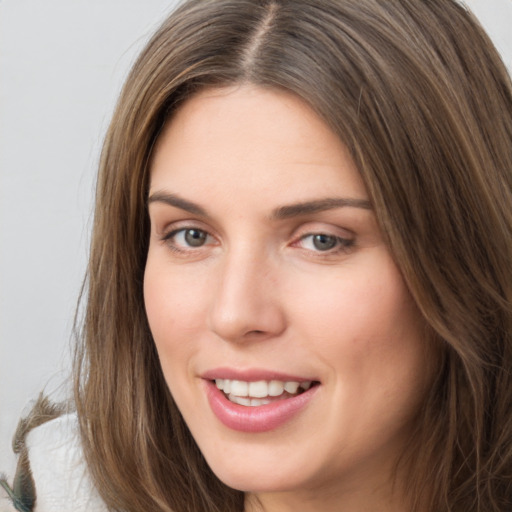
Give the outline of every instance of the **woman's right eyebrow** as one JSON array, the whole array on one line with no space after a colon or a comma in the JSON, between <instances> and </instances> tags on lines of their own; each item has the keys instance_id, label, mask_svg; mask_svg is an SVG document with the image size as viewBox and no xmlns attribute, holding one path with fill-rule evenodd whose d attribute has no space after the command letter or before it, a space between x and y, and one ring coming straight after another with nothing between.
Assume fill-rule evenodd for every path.
<instances>
[{"instance_id":1,"label":"woman's right eyebrow","mask_svg":"<svg viewBox=\"0 0 512 512\"><path fill-rule=\"evenodd\" d=\"M193 202L183 198L175 194L164 192L155 192L148 197L147 203L148 205L154 202L160 202L183 210L193 214L202 216L208 218L210 216L206 210L201 206Z\"/></svg>"}]
</instances>

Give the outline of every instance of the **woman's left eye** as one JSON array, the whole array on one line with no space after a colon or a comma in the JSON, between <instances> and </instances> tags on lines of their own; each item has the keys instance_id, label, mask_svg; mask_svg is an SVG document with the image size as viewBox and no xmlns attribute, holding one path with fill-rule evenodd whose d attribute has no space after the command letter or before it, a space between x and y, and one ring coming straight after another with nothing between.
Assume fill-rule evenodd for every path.
<instances>
[{"instance_id":1,"label":"woman's left eye","mask_svg":"<svg viewBox=\"0 0 512 512\"><path fill-rule=\"evenodd\" d=\"M331 252L342 251L352 246L354 242L353 240L344 238L337 236L324 233L313 233L302 236L299 241L301 248L317 252Z\"/></svg>"}]
</instances>

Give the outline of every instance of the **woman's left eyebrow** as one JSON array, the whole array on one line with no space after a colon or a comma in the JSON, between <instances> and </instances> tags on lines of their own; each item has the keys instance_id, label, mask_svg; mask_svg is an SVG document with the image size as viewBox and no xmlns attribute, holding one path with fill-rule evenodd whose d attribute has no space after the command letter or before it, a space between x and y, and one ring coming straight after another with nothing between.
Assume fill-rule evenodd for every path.
<instances>
[{"instance_id":1,"label":"woman's left eyebrow","mask_svg":"<svg viewBox=\"0 0 512 512\"><path fill-rule=\"evenodd\" d=\"M341 198L326 198L292 204L279 207L274 210L271 215L271 219L276 220L282 220L302 215L317 213L328 210L345 207L359 208L367 210L371 210L372 209L370 201L365 199L349 198Z\"/></svg>"}]
</instances>

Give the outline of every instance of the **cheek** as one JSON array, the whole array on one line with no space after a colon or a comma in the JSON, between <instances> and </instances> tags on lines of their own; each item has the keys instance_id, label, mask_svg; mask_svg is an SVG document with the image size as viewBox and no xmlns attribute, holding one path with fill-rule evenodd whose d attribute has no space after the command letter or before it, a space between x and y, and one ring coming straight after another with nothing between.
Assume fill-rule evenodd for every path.
<instances>
[{"instance_id":1,"label":"cheek","mask_svg":"<svg viewBox=\"0 0 512 512\"><path fill-rule=\"evenodd\" d=\"M189 383L193 375L191 362L199 350L202 326L204 325L204 307L201 301L202 293L201 280L185 275L177 269L171 272L165 261L159 262L156 258L152 259L150 254L147 262L144 279L144 296L146 312L151 332L154 340L165 381L178 407L182 413L191 414L198 405L197 396L192 393Z\"/></svg>"},{"instance_id":2,"label":"cheek","mask_svg":"<svg viewBox=\"0 0 512 512\"><path fill-rule=\"evenodd\" d=\"M354 264L341 269L337 275L317 280L308 294L289 293L289 297L297 297L293 306L297 338L315 352L331 370L331 377L345 392L349 388L355 393L351 396L360 396L366 391L377 403L383 393L401 394L404 388L422 389L426 378L425 361L429 356L423 334L424 324L397 268L387 253L374 251L370 256L359 261L360 265Z\"/></svg>"},{"instance_id":3,"label":"cheek","mask_svg":"<svg viewBox=\"0 0 512 512\"><path fill-rule=\"evenodd\" d=\"M196 348L195 341L199 338L198 334L204 325L206 308L204 302L200 299L205 297L204 288L204 281L197 276L191 276L176 269L171 272L165 262L160 263L156 258L152 259L150 253L146 267L144 279L144 301L149 324L166 378L171 366L183 367L183 362Z\"/></svg>"},{"instance_id":4,"label":"cheek","mask_svg":"<svg viewBox=\"0 0 512 512\"><path fill-rule=\"evenodd\" d=\"M303 290L290 290L288 295L293 302L297 320L303 319L304 328L310 325L312 333L330 335L334 339L348 340L359 345L367 345L375 335L382 340L386 338L403 338L402 330L416 331L418 315L416 308L399 272L389 256L384 253L376 257L372 254L354 264L343 267L337 272L333 272L322 277L317 276L314 282L305 282L299 278L296 287Z\"/></svg>"}]
</instances>

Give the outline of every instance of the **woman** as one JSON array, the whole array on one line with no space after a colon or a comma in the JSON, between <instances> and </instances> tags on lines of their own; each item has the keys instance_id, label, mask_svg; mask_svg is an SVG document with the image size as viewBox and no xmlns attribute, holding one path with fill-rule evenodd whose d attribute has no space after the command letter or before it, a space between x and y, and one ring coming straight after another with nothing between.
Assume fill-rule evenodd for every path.
<instances>
[{"instance_id":1,"label":"woman","mask_svg":"<svg viewBox=\"0 0 512 512\"><path fill-rule=\"evenodd\" d=\"M510 80L492 44L469 13L458 3L445 0L380 2L376 0L199 0L185 2L163 25L137 60L122 93L102 153L87 288L87 305L76 363L75 401L84 456L96 490L111 510L237 511L278 510L506 511L512 508L511 260L512 256L512 96Z\"/></svg>"}]
</instances>

